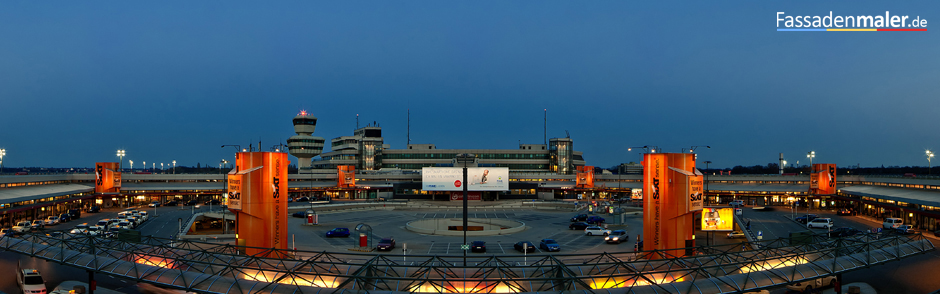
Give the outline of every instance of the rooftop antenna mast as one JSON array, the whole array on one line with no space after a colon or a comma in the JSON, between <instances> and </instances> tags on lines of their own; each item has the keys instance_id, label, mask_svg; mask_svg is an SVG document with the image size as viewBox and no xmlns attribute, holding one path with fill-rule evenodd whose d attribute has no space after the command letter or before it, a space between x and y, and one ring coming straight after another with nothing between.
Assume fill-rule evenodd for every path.
<instances>
[{"instance_id":1,"label":"rooftop antenna mast","mask_svg":"<svg viewBox=\"0 0 940 294\"><path fill-rule=\"evenodd\" d=\"M408 109L407 116L407 145L410 145L410 109Z\"/></svg>"},{"instance_id":2,"label":"rooftop antenna mast","mask_svg":"<svg viewBox=\"0 0 940 294\"><path fill-rule=\"evenodd\" d=\"M359 121L359 114L357 114L356 117L356 129L357 129L361 128L358 126L360 126Z\"/></svg>"},{"instance_id":3,"label":"rooftop antenna mast","mask_svg":"<svg viewBox=\"0 0 940 294\"><path fill-rule=\"evenodd\" d=\"M544 119L543 138L543 145L544 143L547 147L547 109L548 108L544 109Z\"/></svg>"}]
</instances>

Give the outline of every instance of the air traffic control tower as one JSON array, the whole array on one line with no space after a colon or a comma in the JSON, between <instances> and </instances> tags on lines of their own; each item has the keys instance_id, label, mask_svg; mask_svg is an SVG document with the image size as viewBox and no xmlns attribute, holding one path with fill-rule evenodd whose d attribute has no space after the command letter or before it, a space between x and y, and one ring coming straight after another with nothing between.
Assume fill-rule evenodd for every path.
<instances>
[{"instance_id":1,"label":"air traffic control tower","mask_svg":"<svg viewBox=\"0 0 940 294\"><path fill-rule=\"evenodd\" d=\"M290 154L298 158L298 173L311 173L311 168L312 158L321 154L323 149L325 140L321 137L312 136L316 128L317 118L305 111L301 111L293 120L294 129L297 135L293 136L288 139L288 148Z\"/></svg>"}]
</instances>

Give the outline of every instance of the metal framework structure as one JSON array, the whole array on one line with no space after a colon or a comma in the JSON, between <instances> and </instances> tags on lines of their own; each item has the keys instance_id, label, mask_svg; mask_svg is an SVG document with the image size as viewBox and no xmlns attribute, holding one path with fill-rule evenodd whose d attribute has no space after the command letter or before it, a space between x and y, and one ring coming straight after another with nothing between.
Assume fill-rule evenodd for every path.
<instances>
[{"instance_id":1,"label":"metal framework structure","mask_svg":"<svg viewBox=\"0 0 940 294\"><path fill-rule=\"evenodd\" d=\"M669 256L677 250L586 254L491 256L469 256L467 264L462 264L463 256L386 255L285 250L270 249L260 255L281 257L246 256L240 253L244 248L231 245L144 237L138 242L92 236L75 236L67 234L27 234L18 238L0 237L2 249L92 271L189 291L221 293L340 293L344 292L499 293L549 292L619 293L731 293L758 290L864 268L934 250L932 243L921 235L906 235L870 233L843 238L829 238L824 235L808 235L803 238L781 239L720 246L684 248L680 252L694 253L686 257Z\"/></svg>"}]
</instances>

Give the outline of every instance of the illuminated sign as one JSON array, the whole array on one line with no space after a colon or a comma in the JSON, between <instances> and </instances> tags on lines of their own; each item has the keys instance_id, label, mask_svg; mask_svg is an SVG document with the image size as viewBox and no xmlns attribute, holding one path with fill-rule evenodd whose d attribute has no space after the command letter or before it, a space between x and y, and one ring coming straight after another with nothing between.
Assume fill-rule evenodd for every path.
<instances>
[{"instance_id":1,"label":"illuminated sign","mask_svg":"<svg viewBox=\"0 0 940 294\"><path fill-rule=\"evenodd\" d=\"M836 193L836 164L813 164L813 173L811 177L811 183L810 188L812 189L811 193L818 195L831 195Z\"/></svg>"},{"instance_id":2,"label":"illuminated sign","mask_svg":"<svg viewBox=\"0 0 940 294\"><path fill-rule=\"evenodd\" d=\"M348 165L337 166L337 187L346 188L355 187L355 167Z\"/></svg>"},{"instance_id":3,"label":"illuminated sign","mask_svg":"<svg viewBox=\"0 0 940 294\"><path fill-rule=\"evenodd\" d=\"M242 179L242 175L234 174L229 174L227 182L227 196L226 203L229 209L238 210L242 210Z\"/></svg>"},{"instance_id":4,"label":"illuminated sign","mask_svg":"<svg viewBox=\"0 0 940 294\"><path fill-rule=\"evenodd\" d=\"M643 198L643 189L634 188L632 189L631 190L631 199L635 199L642 200Z\"/></svg>"},{"instance_id":5,"label":"illuminated sign","mask_svg":"<svg viewBox=\"0 0 940 294\"><path fill-rule=\"evenodd\" d=\"M579 188L594 188L594 166L578 166L576 174L576 186Z\"/></svg>"},{"instance_id":6,"label":"illuminated sign","mask_svg":"<svg viewBox=\"0 0 940 294\"><path fill-rule=\"evenodd\" d=\"M121 174L118 170L119 163L115 162L99 162L95 164L95 193L119 193L121 185Z\"/></svg>"},{"instance_id":7,"label":"illuminated sign","mask_svg":"<svg viewBox=\"0 0 940 294\"><path fill-rule=\"evenodd\" d=\"M733 222L734 212L733 208L703 208L702 213L702 231L733 231Z\"/></svg>"},{"instance_id":8,"label":"illuminated sign","mask_svg":"<svg viewBox=\"0 0 940 294\"><path fill-rule=\"evenodd\" d=\"M458 167L424 167L422 170L422 190L429 191L462 191L465 184L468 191L509 191L508 187L509 179L508 175L509 169L506 167L475 167L467 168L467 175L468 183L463 183L463 169Z\"/></svg>"}]
</instances>

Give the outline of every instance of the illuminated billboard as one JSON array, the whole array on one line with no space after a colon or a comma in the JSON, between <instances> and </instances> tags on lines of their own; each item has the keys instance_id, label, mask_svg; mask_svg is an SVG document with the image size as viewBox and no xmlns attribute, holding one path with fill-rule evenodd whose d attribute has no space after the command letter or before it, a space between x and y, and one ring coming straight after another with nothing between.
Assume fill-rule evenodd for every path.
<instances>
[{"instance_id":1,"label":"illuminated billboard","mask_svg":"<svg viewBox=\"0 0 940 294\"><path fill-rule=\"evenodd\" d=\"M95 165L95 193L119 193L121 186L121 174L119 170L119 163L115 162L97 162Z\"/></svg>"},{"instance_id":2,"label":"illuminated billboard","mask_svg":"<svg viewBox=\"0 0 940 294\"><path fill-rule=\"evenodd\" d=\"M242 180L242 175L232 173L228 175L227 186L226 204L229 209L238 210L242 210L242 192L241 188Z\"/></svg>"},{"instance_id":3,"label":"illuminated billboard","mask_svg":"<svg viewBox=\"0 0 940 294\"><path fill-rule=\"evenodd\" d=\"M702 231L733 231L733 222L734 212L733 208L709 208L707 207L702 209Z\"/></svg>"},{"instance_id":4,"label":"illuminated billboard","mask_svg":"<svg viewBox=\"0 0 940 294\"><path fill-rule=\"evenodd\" d=\"M462 168L456 167L424 167L422 170L422 189L426 191L462 191L465 184L467 184L468 191L508 191L508 185L509 179L508 175L509 169L506 167L475 167L467 168L468 174L467 179L467 183L463 183L463 173Z\"/></svg>"},{"instance_id":5,"label":"illuminated billboard","mask_svg":"<svg viewBox=\"0 0 940 294\"><path fill-rule=\"evenodd\" d=\"M811 184L812 194L821 195L831 195L836 193L836 164L813 164L813 173L811 177Z\"/></svg>"}]
</instances>

